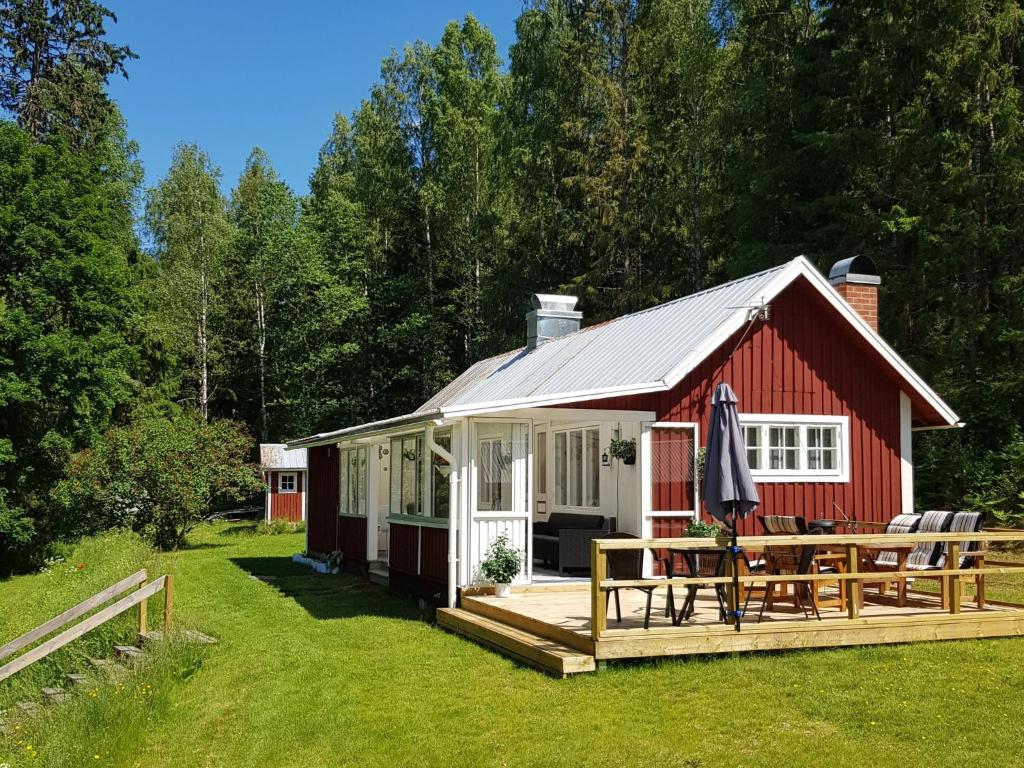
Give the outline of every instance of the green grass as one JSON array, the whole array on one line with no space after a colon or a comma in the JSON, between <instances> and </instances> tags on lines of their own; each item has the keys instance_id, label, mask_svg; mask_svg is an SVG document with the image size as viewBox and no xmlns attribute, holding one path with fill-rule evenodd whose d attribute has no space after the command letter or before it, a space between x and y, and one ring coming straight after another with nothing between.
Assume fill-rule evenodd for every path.
<instances>
[{"instance_id":1,"label":"green grass","mask_svg":"<svg viewBox=\"0 0 1024 768\"><path fill-rule=\"evenodd\" d=\"M666 766L927 766L1009 766L1019 760L1024 704L1024 640L986 640L740 656L613 666L606 672L565 681L555 681L427 624L415 605L353 578L315 575L289 561L302 546L301 535L246 536L224 525L198 530L192 548L160 557L159 566L176 572L178 613L222 642L207 653L195 675L165 674L157 694L119 711L84 701L66 705L80 724L96 717L95 728L77 729L83 744L60 747L110 766L389 766L419 765ZM49 763L15 753L13 765ZM34 745L40 755L57 744L55 736ZM54 718L50 732L64 729Z\"/></svg>"}]
</instances>

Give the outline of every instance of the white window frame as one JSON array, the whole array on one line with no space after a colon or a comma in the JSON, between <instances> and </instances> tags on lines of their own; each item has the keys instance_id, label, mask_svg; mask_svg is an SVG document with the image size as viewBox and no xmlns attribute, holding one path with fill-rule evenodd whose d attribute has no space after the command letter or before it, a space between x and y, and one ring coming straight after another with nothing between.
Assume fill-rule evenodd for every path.
<instances>
[{"instance_id":1,"label":"white window frame","mask_svg":"<svg viewBox=\"0 0 1024 768\"><path fill-rule=\"evenodd\" d=\"M601 488L601 473L602 465L600 460L603 450L600 423L567 426L548 429L550 449L552 453L552 471L555 475L549 497L554 497L549 506L557 510L591 514L602 509ZM571 432L581 432L582 449L580 457L581 461L581 495L580 504L567 503L572 501ZM564 478L567 504L558 503L558 480L557 473L558 461L556 455L557 437L560 433L565 435ZM597 485L596 489L592 488L588 462L590 450L587 439L587 433L594 430L598 433L597 456L598 466ZM592 506L582 502L596 494L598 503Z\"/></svg>"},{"instance_id":2,"label":"white window frame","mask_svg":"<svg viewBox=\"0 0 1024 768\"><path fill-rule=\"evenodd\" d=\"M297 472L281 472L278 476L278 493L291 494L298 492L297 483ZM285 478L290 478L291 482L291 489L286 489L283 487Z\"/></svg>"},{"instance_id":3,"label":"white window frame","mask_svg":"<svg viewBox=\"0 0 1024 768\"><path fill-rule=\"evenodd\" d=\"M848 416L776 414L754 414L740 413L739 419L742 426L760 427L760 445L758 449L762 456L762 469L751 469L751 474L755 482L770 483L801 482L849 483L851 454ZM769 427L794 427L798 427L798 468L791 470L768 468ZM807 469L808 440L807 430L814 427L837 428L836 451L838 466L834 469Z\"/></svg>"}]
</instances>

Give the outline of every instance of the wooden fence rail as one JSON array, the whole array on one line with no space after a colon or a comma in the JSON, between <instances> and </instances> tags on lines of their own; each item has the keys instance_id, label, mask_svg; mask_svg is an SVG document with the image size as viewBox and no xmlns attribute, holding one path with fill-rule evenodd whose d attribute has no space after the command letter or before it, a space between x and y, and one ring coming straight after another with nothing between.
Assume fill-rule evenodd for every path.
<instances>
[{"instance_id":1,"label":"wooden fence rail","mask_svg":"<svg viewBox=\"0 0 1024 768\"><path fill-rule=\"evenodd\" d=\"M896 582L910 578L934 578L940 580L948 600L948 612L955 614L960 612L960 584L962 579L975 579L981 591L985 575L1024 573L1024 565L1002 562L985 562L989 543L1024 542L1024 532L999 531L975 533L788 535L740 537L737 543L746 551L762 551L766 547L811 545L841 549L845 552L846 571L837 573L780 574L739 575L736 579L740 585L764 584L766 589L772 584L825 582L846 584L846 604L848 619L858 619L861 600L860 594L864 583ZM685 587L693 585L732 584L735 580L731 574L719 577L684 577L619 580L607 578L607 555L609 551L645 549L720 549L731 544L727 538L595 539L591 551L591 636L596 642L607 630L608 589L615 587ZM883 548L888 545L918 544L923 542L942 542L948 544L947 562L953 566L929 570L860 571L860 547ZM970 568L959 568L960 546L968 542L977 543L977 550L963 552L976 560ZM692 628L679 626L673 631L686 632Z\"/></svg>"},{"instance_id":2,"label":"wooden fence rail","mask_svg":"<svg viewBox=\"0 0 1024 768\"><path fill-rule=\"evenodd\" d=\"M173 603L173 575L166 575L146 584L147 571L141 570L82 602L0 648L0 658L5 658L27 647L133 587L139 586L134 592L121 598L0 667L0 682L136 606L139 606L138 621L138 631L140 635L147 631L147 599L164 590L164 635L171 630Z\"/></svg>"}]
</instances>

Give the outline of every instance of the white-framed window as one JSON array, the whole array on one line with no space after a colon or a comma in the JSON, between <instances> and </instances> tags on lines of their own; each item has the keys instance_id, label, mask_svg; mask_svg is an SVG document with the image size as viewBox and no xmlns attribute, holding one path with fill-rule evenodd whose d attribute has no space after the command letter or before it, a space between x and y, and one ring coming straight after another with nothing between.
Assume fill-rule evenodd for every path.
<instances>
[{"instance_id":1,"label":"white-framed window","mask_svg":"<svg viewBox=\"0 0 1024 768\"><path fill-rule=\"evenodd\" d=\"M600 470L601 462L600 431L597 426L573 429L554 431L555 505L564 507L595 508L600 507Z\"/></svg>"},{"instance_id":2,"label":"white-framed window","mask_svg":"<svg viewBox=\"0 0 1024 768\"><path fill-rule=\"evenodd\" d=\"M339 513L351 515L365 515L367 511L367 463L368 449L364 447L343 449L339 450Z\"/></svg>"},{"instance_id":3,"label":"white-framed window","mask_svg":"<svg viewBox=\"0 0 1024 768\"><path fill-rule=\"evenodd\" d=\"M850 457L849 444L849 418L844 416L760 414L740 414L740 418L748 463L754 480L758 482L848 482Z\"/></svg>"},{"instance_id":4,"label":"white-framed window","mask_svg":"<svg viewBox=\"0 0 1024 768\"><path fill-rule=\"evenodd\" d=\"M281 473L279 476L278 491L281 493L293 493L297 492L297 478L296 473Z\"/></svg>"},{"instance_id":5,"label":"white-framed window","mask_svg":"<svg viewBox=\"0 0 1024 768\"><path fill-rule=\"evenodd\" d=\"M390 508L391 514L423 515L422 474L423 436L413 435L391 439L390 490Z\"/></svg>"}]
</instances>

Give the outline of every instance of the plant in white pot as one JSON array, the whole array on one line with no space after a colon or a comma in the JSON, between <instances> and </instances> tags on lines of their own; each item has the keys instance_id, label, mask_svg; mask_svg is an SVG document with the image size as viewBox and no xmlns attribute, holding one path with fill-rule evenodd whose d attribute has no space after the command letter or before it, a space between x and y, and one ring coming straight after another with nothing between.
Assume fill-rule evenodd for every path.
<instances>
[{"instance_id":1,"label":"plant in white pot","mask_svg":"<svg viewBox=\"0 0 1024 768\"><path fill-rule=\"evenodd\" d=\"M481 565L481 571L484 576L495 584L495 592L498 597L507 597L510 593L510 585L520 570L522 562L522 556L520 551L511 546L508 535L502 532L492 542Z\"/></svg>"}]
</instances>

